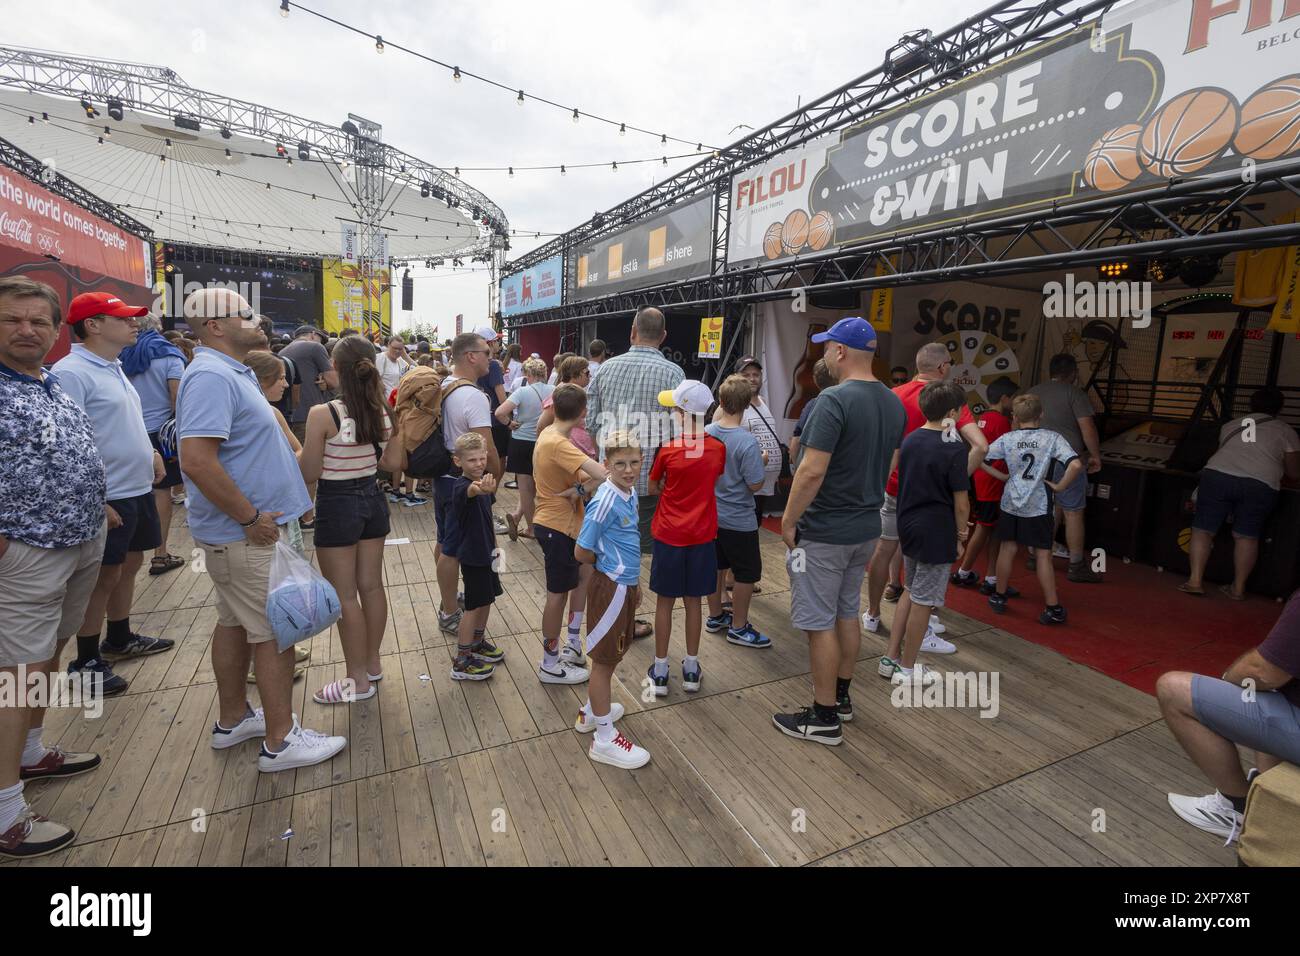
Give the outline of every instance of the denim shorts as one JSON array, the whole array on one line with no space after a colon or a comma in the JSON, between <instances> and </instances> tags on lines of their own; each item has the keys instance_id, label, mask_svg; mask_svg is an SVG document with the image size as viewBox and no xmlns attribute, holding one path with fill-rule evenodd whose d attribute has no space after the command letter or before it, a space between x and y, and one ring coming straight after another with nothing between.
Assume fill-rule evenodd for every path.
<instances>
[{"instance_id":1,"label":"denim shorts","mask_svg":"<svg viewBox=\"0 0 1300 956\"><path fill-rule=\"evenodd\" d=\"M314 541L316 548L353 546L362 540L386 537L390 529L388 504L373 475L368 477L348 480L320 480L317 485L316 506L316 527Z\"/></svg>"},{"instance_id":2,"label":"denim shorts","mask_svg":"<svg viewBox=\"0 0 1300 956\"><path fill-rule=\"evenodd\" d=\"M1214 535L1231 513L1233 535L1238 538L1257 539L1262 535L1263 527L1277 500L1278 491L1255 479L1232 475L1206 468L1201 474L1198 486L1196 508L1192 525L1195 529Z\"/></svg>"}]
</instances>

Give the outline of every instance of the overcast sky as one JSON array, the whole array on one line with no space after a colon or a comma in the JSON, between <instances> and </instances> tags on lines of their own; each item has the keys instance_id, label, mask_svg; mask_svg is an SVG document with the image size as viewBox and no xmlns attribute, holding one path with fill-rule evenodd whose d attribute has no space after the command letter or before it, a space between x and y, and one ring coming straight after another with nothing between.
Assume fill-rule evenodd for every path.
<instances>
[{"instance_id":1,"label":"overcast sky","mask_svg":"<svg viewBox=\"0 0 1300 956\"><path fill-rule=\"evenodd\" d=\"M282 20L276 0L62 0L39 15L7 19L4 43L91 56L170 66L191 86L327 122L342 122L351 111L382 123L385 141L443 167L602 163L604 168L559 172L463 172L463 178L499 204L516 230L511 257L538 244L531 231L562 232L689 163L657 161L664 151L687 152L696 140L722 146L747 133L738 124L759 128L874 67L902 33L921 28L942 31L988 6L987 0L887 0L868 4L846 0L674 2L417 2L413 0L305 0L306 6L439 59L592 113L693 141L689 148L584 119L577 124L555 108L533 103L517 106L513 95L468 79L456 85L445 70L393 49L377 55L373 42L298 10ZM394 323L437 322L448 336L459 311L474 326L488 315L487 272L458 275L420 269L416 273L414 312L402 312L395 296ZM624 165L649 156L653 165Z\"/></svg>"}]
</instances>

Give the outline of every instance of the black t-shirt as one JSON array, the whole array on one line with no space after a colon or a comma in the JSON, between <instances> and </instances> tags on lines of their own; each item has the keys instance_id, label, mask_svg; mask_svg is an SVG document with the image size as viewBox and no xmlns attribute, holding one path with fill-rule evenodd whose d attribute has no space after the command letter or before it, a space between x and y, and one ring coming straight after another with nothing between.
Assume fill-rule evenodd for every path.
<instances>
[{"instance_id":1,"label":"black t-shirt","mask_svg":"<svg viewBox=\"0 0 1300 956\"><path fill-rule=\"evenodd\" d=\"M466 493L471 483L466 477L457 477L454 481L451 501L462 536L458 557L461 564L473 567L491 567L496 549L496 537L492 517L493 495L478 495L472 498Z\"/></svg>"},{"instance_id":2,"label":"black t-shirt","mask_svg":"<svg viewBox=\"0 0 1300 956\"><path fill-rule=\"evenodd\" d=\"M496 392L496 386L504 384L504 373L500 362L493 358L489 364L488 372L479 378L476 383L488 396L490 405L490 411L494 414L501 403Z\"/></svg>"},{"instance_id":3,"label":"black t-shirt","mask_svg":"<svg viewBox=\"0 0 1300 956\"><path fill-rule=\"evenodd\" d=\"M956 558L956 526L954 510L954 493L968 490L967 447L961 440L947 441L942 431L920 427L904 439L900 450L899 469L898 528L903 554L919 562L931 564L952 563Z\"/></svg>"}]
</instances>

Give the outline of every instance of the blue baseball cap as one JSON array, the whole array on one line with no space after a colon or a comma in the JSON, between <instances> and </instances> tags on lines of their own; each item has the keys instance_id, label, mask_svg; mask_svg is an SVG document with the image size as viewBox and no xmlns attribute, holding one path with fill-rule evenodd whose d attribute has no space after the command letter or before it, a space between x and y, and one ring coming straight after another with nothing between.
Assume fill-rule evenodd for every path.
<instances>
[{"instance_id":1,"label":"blue baseball cap","mask_svg":"<svg viewBox=\"0 0 1300 956\"><path fill-rule=\"evenodd\" d=\"M811 341L815 343L836 342L856 350L875 351L877 339L876 332L866 319L859 317L848 317L837 321L828 331L811 335Z\"/></svg>"}]
</instances>

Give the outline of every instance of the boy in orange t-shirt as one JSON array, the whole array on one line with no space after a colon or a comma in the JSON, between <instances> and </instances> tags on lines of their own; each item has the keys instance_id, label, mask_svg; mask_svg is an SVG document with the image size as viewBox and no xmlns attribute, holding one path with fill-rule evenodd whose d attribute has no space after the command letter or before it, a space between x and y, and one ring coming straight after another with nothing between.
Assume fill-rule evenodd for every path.
<instances>
[{"instance_id":1,"label":"boy in orange t-shirt","mask_svg":"<svg viewBox=\"0 0 1300 956\"><path fill-rule=\"evenodd\" d=\"M683 690L697 692L703 679L698 657L702 626L701 599L715 590L717 570L715 541L718 529L715 484L725 467L726 445L705 432L705 417L714 403L710 389L699 381L685 380L674 389L659 393L659 404L672 408L681 433L658 448L649 476L648 495L661 497L652 523L653 547L650 586L657 596L655 628L656 657L648 672L656 696L668 695L668 652L673 609L678 598L682 598L686 619L686 656L682 663Z\"/></svg>"}]
</instances>

